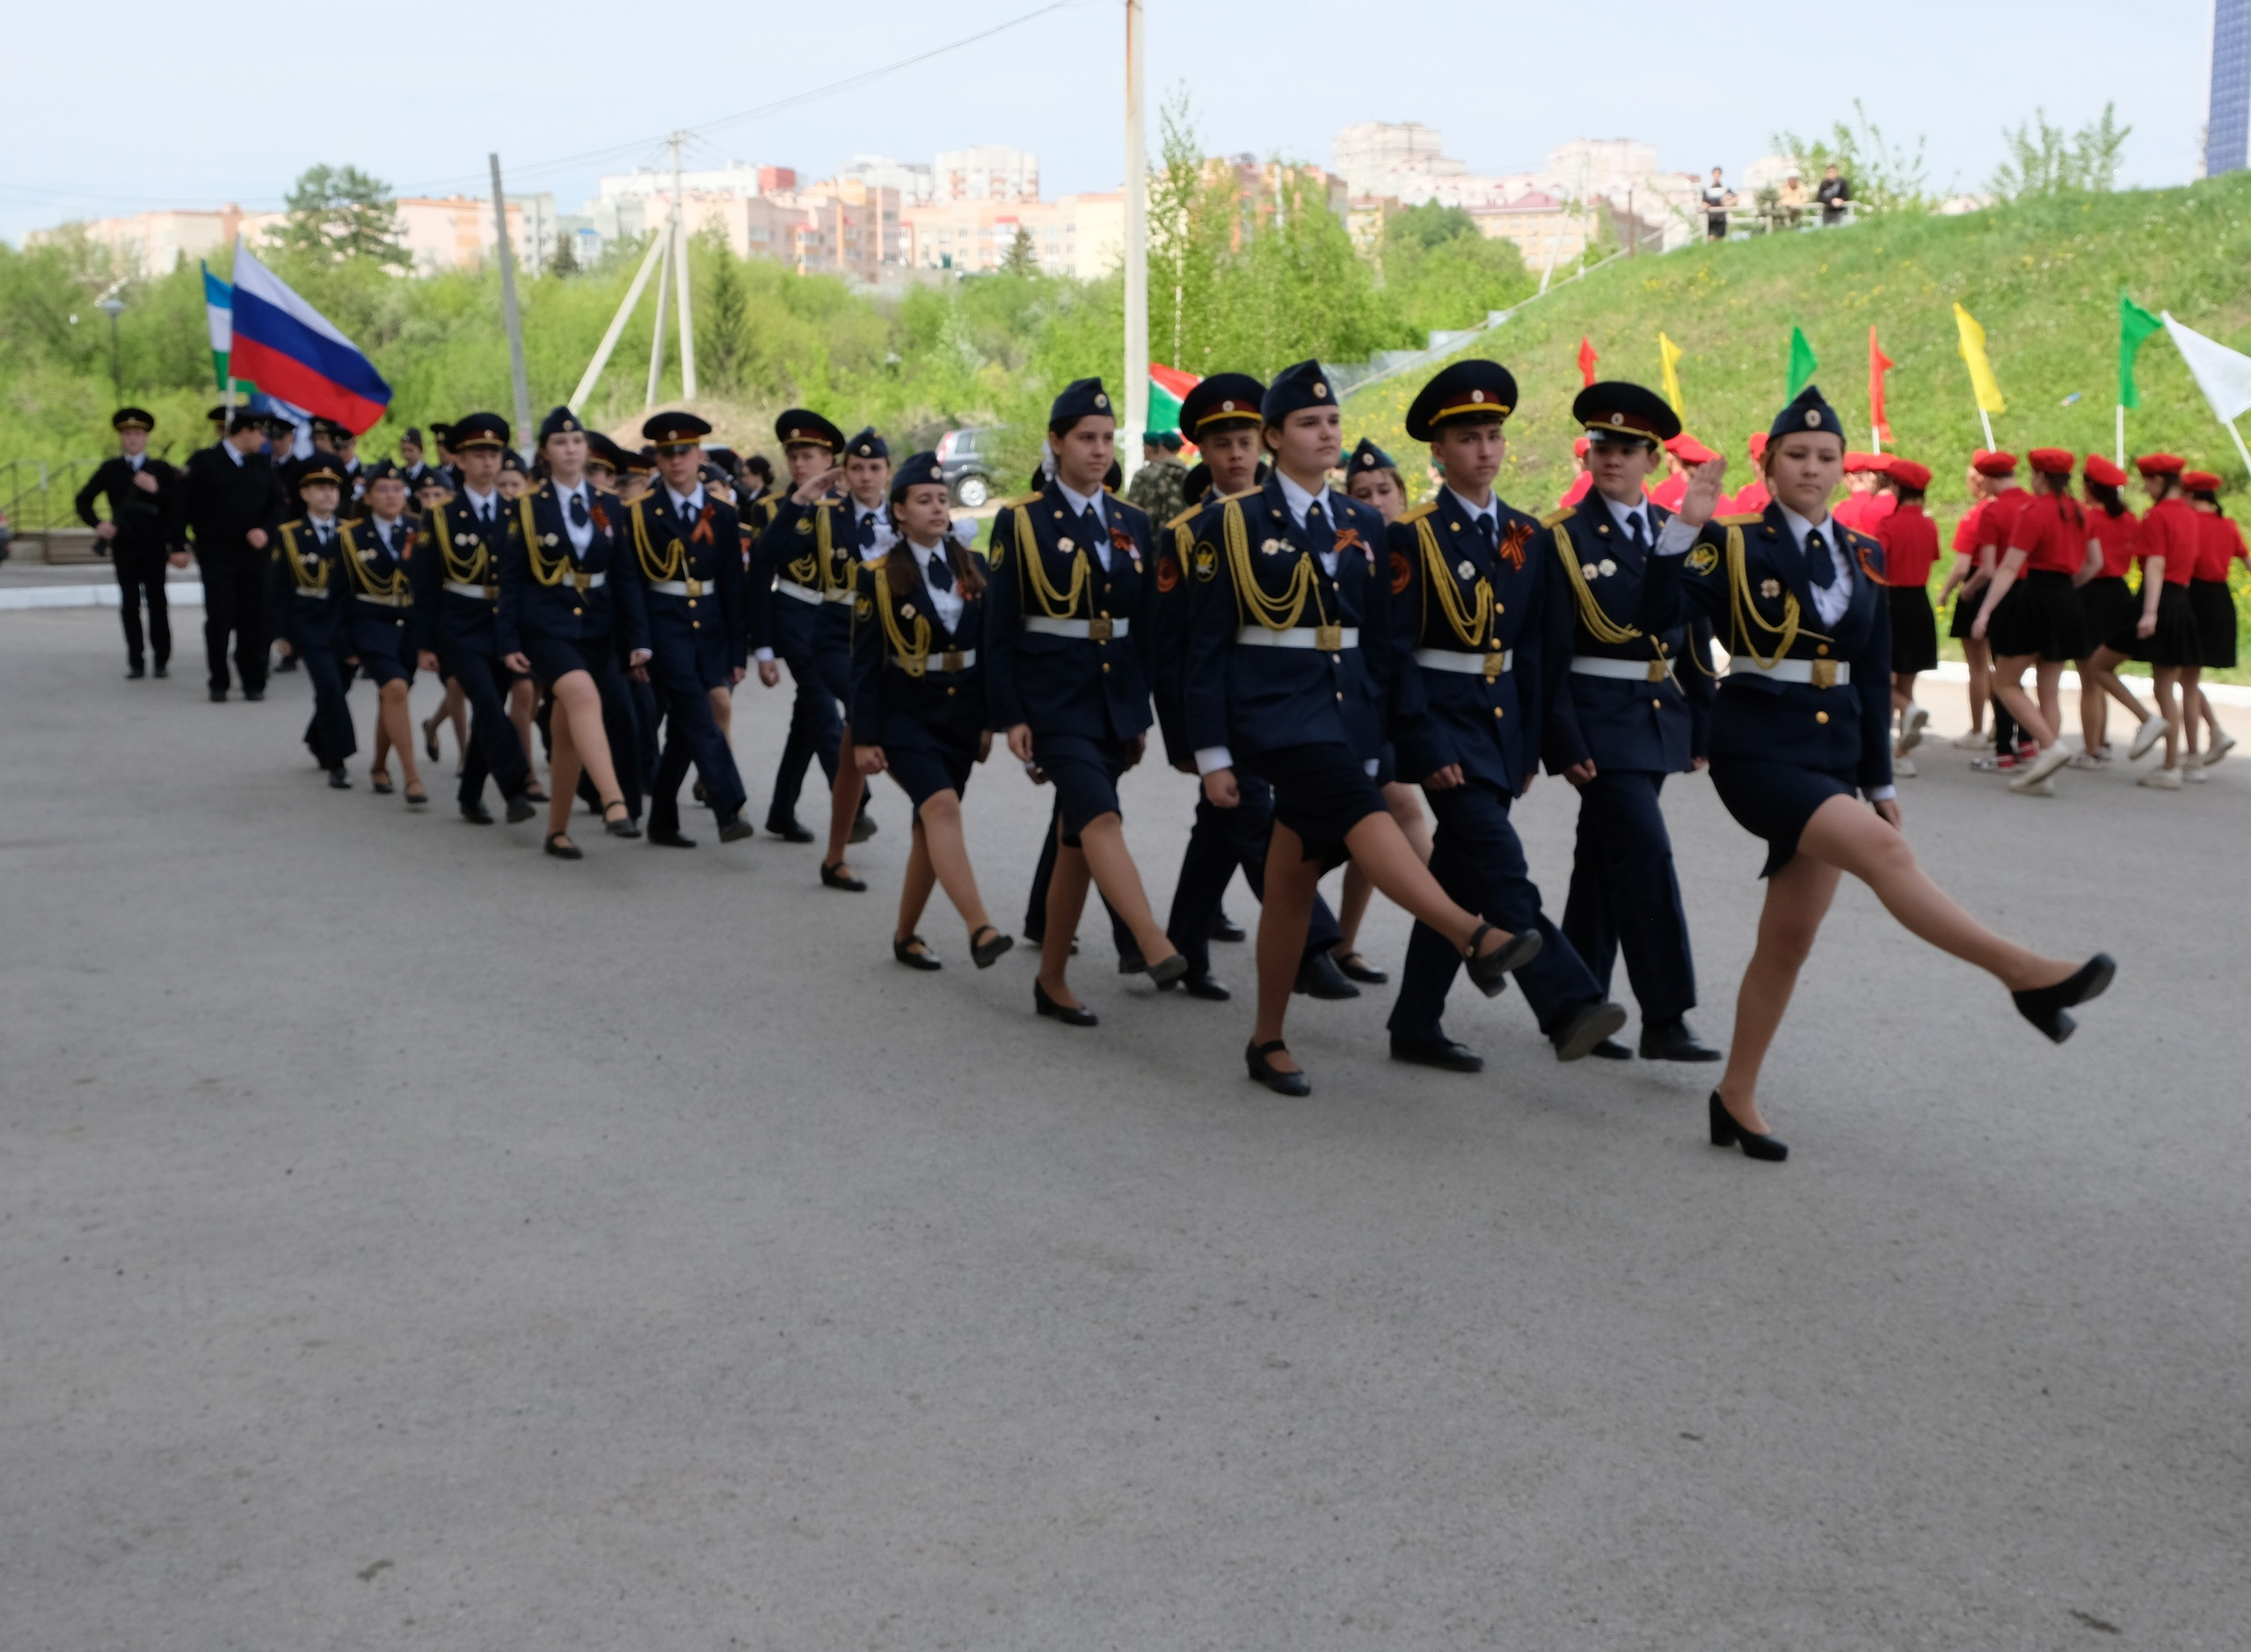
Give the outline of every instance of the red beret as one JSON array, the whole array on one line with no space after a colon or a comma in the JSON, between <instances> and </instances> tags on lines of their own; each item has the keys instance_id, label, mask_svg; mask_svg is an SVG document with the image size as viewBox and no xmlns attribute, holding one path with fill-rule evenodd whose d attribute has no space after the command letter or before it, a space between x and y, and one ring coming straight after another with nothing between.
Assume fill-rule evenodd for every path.
<instances>
[{"instance_id":1,"label":"red beret","mask_svg":"<svg viewBox=\"0 0 2251 1652\"><path fill-rule=\"evenodd\" d=\"M2097 455L2088 455L2085 462L2084 474L2087 481L2113 488L2123 487L2127 482L2127 473L2118 466Z\"/></svg>"},{"instance_id":2,"label":"red beret","mask_svg":"<svg viewBox=\"0 0 2251 1652\"><path fill-rule=\"evenodd\" d=\"M1720 456L1686 432L1663 443L1665 450L1686 464L1703 464Z\"/></svg>"},{"instance_id":3,"label":"red beret","mask_svg":"<svg viewBox=\"0 0 2251 1652\"><path fill-rule=\"evenodd\" d=\"M2015 455L2004 451L1979 450L1973 455L1972 466L1980 474L1992 478L2012 475L2018 466Z\"/></svg>"},{"instance_id":4,"label":"red beret","mask_svg":"<svg viewBox=\"0 0 2251 1652\"><path fill-rule=\"evenodd\" d=\"M2216 474L2202 471L2189 471L2182 474L2182 480L2184 486L2191 491L2215 492L2220 491L2222 485L2221 478Z\"/></svg>"},{"instance_id":5,"label":"red beret","mask_svg":"<svg viewBox=\"0 0 2251 1652\"><path fill-rule=\"evenodd\" d=\"M1584 435L1576 439L1573 445L1574 456L1583 458L1587 455L1591 448L1591 440Z\"/></svg>"},{"instance_id":6,"label":"red beret","mask_svg":"<svg viewBox=\"0 0 2251 1652\"><path fill-rule=\"evenodd\" d=\"M2036 472L2045 475L2069 477L2076 468L2075 455L2068 450L2047 448L2030 449L2029 459L2031 468Z\"/></svg>"},{"instance_id":7,"label":"red beret","mask_svg":"<svg viewBox=\"0 0 2251 1652\"><path fill-rule=\"evenodd\" d=\"M2139 455L2134 462L2136 469L2144 475L2180 476L2185 469L2185 462L2178 456L2163 453Z\"/></svg>"},{"instance_id":8,"label":"red beret","mask_svg":"<svg viewBox=\"0 0 2251 1652\"><path fill-rule=\"evenodd\" d=\"M1927 491L1931 480L1931 472L1927 467L1912 461L1892 457L1888 462L1888 474L1901 488L1913 491Z\"/></svg>"},{"instance_id":9,"label":"red beret","mask_svg":"<svg viewBox=\"0 0 2251 1652\"><path fill-rule=\"evenodd\" d=\"M1844 456L1843 470L1847 475L1882 470L1883 467L1876 455L1864 452L1848 450Z\"/></svg>"},{"instance_id":10,"label":"red beret","mask_svg":"<svg viewBox=\"0 0 2251 1652\"><path fill-rule=\"evenodd\" d=\"M1754 459L1762 460L1768 444L1768 437L1766 432L1754 432L1748 439L1748 451Z\"/></svg>"}]
</instances>

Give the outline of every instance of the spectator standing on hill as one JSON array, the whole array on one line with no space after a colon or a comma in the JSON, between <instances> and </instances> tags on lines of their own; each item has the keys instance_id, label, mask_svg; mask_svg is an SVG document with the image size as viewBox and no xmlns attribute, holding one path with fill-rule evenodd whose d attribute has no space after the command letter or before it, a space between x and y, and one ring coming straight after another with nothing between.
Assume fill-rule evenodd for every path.
<instances>
[{"instance_id":1,"label":"spectator standing on hill","mask_svg":"<svg viewBox=\"0 0 2251 1652\"><path fill-rule=\"evenodd\" d=\"M1798 228L1810 201L1799 172L1793 171L1788 176L1777 197L1777 207L1781 226L1792 229Z\"/></svg>"},{"instance_id":2,"label":"spectator standing on hill","mask_svg":"<svg viewBox=\"0 0 2251 1652\"><path fill-rule=\"evenodd\" d=\"M1824 227L1832 227L1846 222L1849 216L1852 198L1849 181L1841 176L1839 168L1833 163L1826 167L1824 178L1816 190L1816 198L1821 209L1821 222Z\"/></svg>"},{"instance_id":3,"label":"spectator standing on hill","mask_svg":"<svg viewBox=\"0 0 2251 1652\"><path fill-rule=\"evenodd\" d=\"M1736 196L1724 186L1723 168L1716 165L1711 171L1710 182L1701 193L1706 212L1708 241L1725 241L1728 234L1728 208L1736 203Z\"/></svg>"}]
</instances>

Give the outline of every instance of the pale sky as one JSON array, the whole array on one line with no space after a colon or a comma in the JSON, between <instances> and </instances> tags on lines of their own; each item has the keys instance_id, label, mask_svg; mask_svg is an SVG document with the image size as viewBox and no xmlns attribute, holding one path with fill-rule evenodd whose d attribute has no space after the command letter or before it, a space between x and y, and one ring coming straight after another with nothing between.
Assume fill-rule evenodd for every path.
<instances>
[{"instance_id":1,"label":"pale sky","mask_svg":"<svg viewBox=\"0 0 2251 1652\"><path fill-rule=\"evenodd\" d=\"M62 221L164 206L276 206L292 178L315 162L354 163L407 193L481 193L489 149L500 150L511 190L553 189L560 211L575 212L601 173L659 159L664 130L698 127L952 41L1034 10L1040 0L761 4L393 5L334 11L114 2L98 14L61 4L11 8L9 87L0 97L0 238ZM1861 101L1891 138L1926 137L1932 184L1978 188L2002 156L2001 132L2044 106L2051 122L2074 128L2114 99L2130 137L2124 182L2174 184L2195 176L2208 93L2211 0L1887 1L1881 5L1777 5L1774 0L1564 5L1147 0L1151 145L1157 99L1184 82L1210 149L1327 162L1337 129L1366 120L1424 121L1474 173L1531 170L1551 146L1577 137L1635 137L1655 143L1665 170L1740 171L1785 127L1810 135ZM926 163L938 149L1002 142L1038 154L1045 195L1118 187L1122 176L1122 7L1118 0L1078 0L987 41L903 69L866 86L716 128L691 153L690 165L738 158L824 177L860 151Z\"/></svg>"}]
</instances>

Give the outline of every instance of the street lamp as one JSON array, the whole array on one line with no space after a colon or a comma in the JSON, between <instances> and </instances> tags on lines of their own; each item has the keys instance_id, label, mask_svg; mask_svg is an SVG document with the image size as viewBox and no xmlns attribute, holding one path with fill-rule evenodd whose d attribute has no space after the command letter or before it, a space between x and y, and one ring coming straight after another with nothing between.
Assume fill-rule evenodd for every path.
<instances>
[{"instance_id":1,"label":"street lamp","mask_svg":"<svg viewBox=\"0 0 2251 1652\"><path fill-rule=\"evenodd\" d=\"M119 329L119 317L126 306L123 301L113 293L98 302L98 307L108 316L110 322L113 394L116 404L122 404L121 365Z\"/></svg>"}]
</instances>

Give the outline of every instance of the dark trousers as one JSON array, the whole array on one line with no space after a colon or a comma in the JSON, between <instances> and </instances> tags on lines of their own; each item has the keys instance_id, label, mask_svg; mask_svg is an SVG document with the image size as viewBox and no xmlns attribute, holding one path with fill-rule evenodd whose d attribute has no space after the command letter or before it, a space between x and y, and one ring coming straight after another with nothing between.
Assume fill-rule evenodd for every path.
<instances>
[{"instance_id":1,"label":"dark trousers","mask_svg":"<svg viewBox=\"0 0 2251 1652\"><path fill-rule=\"evenodd\" d=\"M516 728L507 715L507 671L497 657L467 649L455 649L443 655L444 675L460 683L471 710L471 739L457 788L458 801L465 806L480 801L488 776L495 780L504 797L512 798L528 788L529 763Z\"/></svg>"},{"instance_id":2,"label":"dark trousers","mask_svg":"<svg viewBox=\"0 0 2251 1652\"><path fill-rule=\"evenodd\" d=\"M1601 1000L1601 990L1571 944L1541 913L1539 891L1529 877L1522 847L1510 819L1510 798L1495 784L1473 780L1459 787L1425 792L1437 819L1430 870L1452 900L1508 932L1538 931L1544 945L1537 957L1514 977L1543 1032L1552 1032L1576 1010ZM1418 921L1410 936L1398 999L1388 1024L1394 1037L1423 1040L1439 1038L1446 999L1461 959L1451 942Z\"/></svg>"},{"instance_id":3,"label":"dark trousers","mask_svg":"<svg viewBox=\"0 0 2251 1652\"><path fill-rule=\"evenodd\" d=\"M1239 767L1235 772L1241 801L1233 810L1216 806L1199 793L1167 925L1169 939L1189 960L1191 974L1208 974L1210 936L1229 883L1239 867L1253 895L1263 901L1264 873L1274 818L1274 796L1271 783ZM1324 899L1316 896L1305 948L1306 954L1331 950L1342 939L1341 927Z\"/></svg>"},{"instance_id":4,"label":"dark trousers","mask_svg":"<svg viewBox=\"0 0 2251 1652\"><path fill-rule=\"evenodd\" d=\"M350 668L344 666L336 646L329 641L309 641L294 650L314 691L315 709L303 739L319 766L327 770L344 765L357 750L356 734L346 696Z\"/></svg>"},{"instance_id":5,"label":"dark trousers","mask_svg":"<svg viewBox=\"0 0 2251 1652\"><path fill-rule=\"evenodd\" d=\"M739 812L746 800L744 788L730 746L719 728L694 656L682 651L660 653L648 664L666 719L664 743L652 788L648 816L652 830L676 832L679 825L679 790L692 762L705 788L706 801L722 824Z\"/></svg>"},{"instance_id":6,"label":"dark trousers","mask_svg":"<svg viewBox=\"0 0 2251 1652\"><path fill-rule=\"evenodd\" d=\"M1667 827L1659 804L1663 774L1604 770L1580 790L1575 859L1561 928L1607 997L1615 958L1622 950L1629 982L1644 1024L1677 1020L1697 1003L1689 937Z\"/></svg>"},{"instance_id":7,"label":"dark trousers","mask_svg":"<svg viewBox=\"0 0 2251 1652\"><path fill-rule=\"evenodd\" d=\"M839 702L845 687L834 681L834 673L812 656L790 658L783 661L796 687L789 731L775 777L768 816L770 822L794 819L805 775L815 757L832 787L838 765L842 723Z\"/></svg>"},{"instance_id":8,"label":"dark trousers","mask_svg":"<svg viewBox=\"0 0 2251 1652\"><path fill-rule=\"evenodd\" d=\"M1049 890L1059 848L1060 826L1060 798L1056 799L1028 898L1023 933L1028 942L1038 944L1043 940L1046 926ZM1096 886L1095 891L1109 916L1116 948L1120 956L1140 950L1132 932Z\"/></svg>"},{"instance_id":9,"label":"dark trousers","mask_svg":"<svg viewBox=\"0 0 2251 1652\"><path fill-rule=\"evenodd\" d=\"M130 666L141 667L144 660L144 638L142 609L144 600L147 608L147 638L158 669L166 666L172 649L165 583L167 562L163 545L127 546L121 537L111 542L113 565L120 595L120 613Z\"/></svg>"},{"instance_id":10,"label":"dark trousers","mask_svg":"<svg viewBox=\"0 0 2251 1652\"><path fill-rule=\"evenodd\" d=\"M233 637L234 664L244 691L263 691L267 679L268 640L266 611L267 566L263 555L246 548L197 553L205 597L205 632L210 688L223 691L230 686L228 665L229 638Z\"/></svg>"}]
</instances>

